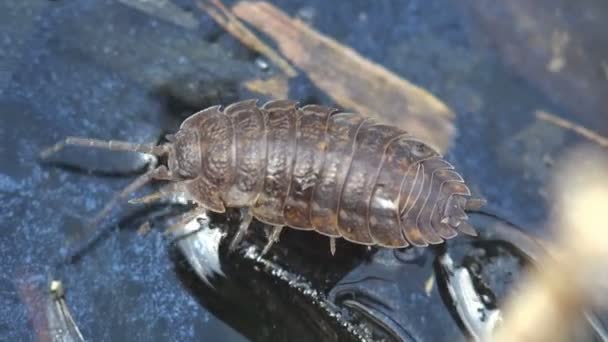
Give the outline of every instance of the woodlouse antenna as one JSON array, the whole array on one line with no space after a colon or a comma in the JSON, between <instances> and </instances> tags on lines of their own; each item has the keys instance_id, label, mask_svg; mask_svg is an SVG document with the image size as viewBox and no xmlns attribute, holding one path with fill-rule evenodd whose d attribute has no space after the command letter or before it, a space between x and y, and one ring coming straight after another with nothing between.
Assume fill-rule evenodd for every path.
<instances>
[{"instance_id":1,"label":"woodlouse antenna","mask_svg":"<svg viewBox=\"0 0 608 342\"><path fill-rule=\"evenodd\" d=\"M114 140L105 140L77 137L67 137L67 138L44 150L40 154L40 159L46 159L68 146L75 146L102 149L110 151L116 151L137 152L146 154L152 156L148 166L148 171L138 177L117 194L113 196L97 214L86 225L87 231L96 227L110 212L115 205L125 199L131 194L141 188L154 179L166 179L170 178L168 170L166 166L161 166L157 167L157 157L164 155L170 152L170 145L140 144ZM70 253L70 257L81 253L81 247L79 249ZM86 246L96 237L95 233L91 238L87 240Z\"/></svg>"},{"instance_id":2,"label":"woodlouse antenna","mask_svg":"<svg viewBox=\"0 0 608 342\"><path fill-rule=\"evenodd\" d=\"M92 220L86 224L86 231L93 231L96 227L110 212L113 207L132 193L136 191L154 179L162 179L167 177L168 169L164 166L156 167L156 162L152 162L148 171L137 178L118 193L113 196L105 205L100 212L95 215ZM68 260L81 253L83 248L81 247L68 253ZM86 239L84 246L88 246L98 235L93 233L92 236Z\"/></svg>"},{"instance_id":3,"label":"woodlouse antenna","mask_svg":"<svg viewBox=\"0 0 608 342\"><path fill-rule=\"evenodd\" d=\"M168 152L168 148L164 145L146 144L130 143L130 142L111 140L102 140L89 138L75 137L67 137L67 138L44 150L40 154L41 159L45 159L68 146L75 146L88 147L108 150L111 151L121 151L138 152L159 156Z\"/></svg>"}]
</instances>

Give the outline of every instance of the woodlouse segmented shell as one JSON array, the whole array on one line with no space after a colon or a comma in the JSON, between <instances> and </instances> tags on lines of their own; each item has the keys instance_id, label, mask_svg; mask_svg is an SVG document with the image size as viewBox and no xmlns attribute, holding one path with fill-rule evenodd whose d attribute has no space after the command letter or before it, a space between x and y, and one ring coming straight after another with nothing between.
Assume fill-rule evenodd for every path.
<instances>
[{"instance_id":1,"label":"woodlouse segmented shell","mask_svg":"<svg viewBox=\"0 0 608 342\"><path fill-rule=\"evenodd\" d=\"M341 112L327 107L312 105L299 108L295 102L287 100L270 101L259 108L254 100L234 103L222 111L218 106L200 111L184 121L172 144L171 174L182 176L174 181L188 182L188 195L200 205L214 211L223 211L225 207L249 207L255 217L269 224L315 231L333 237L342 237L355 243L390 247L423 246L440 243L457 235L458 231L470 234L476 233L466 221L465 209L480 206L481 202L473 198L463 179L443 157L427 145L397 128L377 123L361 115Z\"/></svg>"}]
</instances>

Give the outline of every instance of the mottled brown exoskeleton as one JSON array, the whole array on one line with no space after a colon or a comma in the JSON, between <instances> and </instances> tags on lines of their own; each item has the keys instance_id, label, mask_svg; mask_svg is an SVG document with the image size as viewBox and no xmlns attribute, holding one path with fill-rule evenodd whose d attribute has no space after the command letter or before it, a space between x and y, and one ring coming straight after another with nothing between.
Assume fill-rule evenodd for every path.
<instances>
[{"instance_id":1,"label":"mottled brown exoskeleton","mask_svg":"<svg viewBox=\"0 0 608 342\"><path fill-rule=\"evenodd\" d=\"M276 240L282 227L316 231L332 238L332 253L334 238L343 238L354 243L392 248L438 244L456 236L458 231L474 236L475 231L467 221L465 210L478 209L484 201L473 197L463 179L440 154L418 139L397 128L377 123L363 116L317 105L298 107L296 103L288 100L271 101L258 108L254 99L233 104L223 110L218 106L208 108L192 115L182 123L177 133L167 136L168 143L160 145L140 145L114 141L108 142L90 139L70 138L50 149L56 151L65 145L82 145L118 150L138 151L166 158L168 164L159 166L140 177L119 196L124 197L134 189L153 179L170 181L158 192L138 200L143 203L176 194L195 203L197 207L183 219L191 219L205 210L221 213L228 207L242 208L245 214L239 232L233 241L232 248L241 239L253 217L276 228L267 247Z\"/></svg>"}]
</instances>

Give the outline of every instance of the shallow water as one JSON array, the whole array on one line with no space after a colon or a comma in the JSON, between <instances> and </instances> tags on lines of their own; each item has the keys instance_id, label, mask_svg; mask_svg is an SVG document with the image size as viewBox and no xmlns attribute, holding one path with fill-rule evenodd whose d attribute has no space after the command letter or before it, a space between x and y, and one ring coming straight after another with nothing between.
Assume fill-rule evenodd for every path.
<instances>
[{"instance_id":1,"label":"shallow water","mask_svg":"<svg viewBox=\"0 0 608 342\"><path fill-rule=\"evenodd\" d=\"M140 12L117 1L6 1L0 3L0 253L2 261L0 283L0 340L35 340L25 284L44 284L52 278L61 278L67 290L66 299L84 336L92 340L302 340L349 336L289 289L256 269L254 263L236 255L226 258L226 279L218 279L216 292L199 282L158 228L141 237L136 228L155 210L141 211L125 205L114 211L103 232L82 257L67 265L61 264L69 247L82 242L90 234L82 225L145 164L138 155L105 153L69 148L54 161L82 168L68 168L39 163L38 152L68 134L143 142L157 141L163 133L173 131L184 116L206 106L260 96L243 88L242 81L275 73L275 69L261 70L255 57L188 1L174 1L193 11L199 27L186 28ZM456 112L457 136L447 157L460 169L474 191L488 199L489 209L539 235L547 234L541 224L546 219L548 203L545 186L552 171L550 161L558 159L563 150L584 140L574 134L536 120L533 111L544 110L577 120L570 101L560 101L546 85L545 74L526 73L516 59L505 59L500 43L512 37L501 25L500 35L480 24L485 8L472 0L462 7L451 1L359 1L339 2L273 1L279 8L312 24L315 28L436 95ZM392 313L415 340L452 340L463 335L435 290L427 296L423 285L433 271L431 258L423 252L403 265L389 264L382 251L376 254L347 243L339 243L337 257L330 257L327 238L290 230L272 252L287 263L290 270L306 277L318 288L329 292L335 285L363 271L393 279L389 295L404 299ZM308 102L328 103L328 98L303 76L289 82L289 96ZM605 128L605 118L589 114L582 116L584 122ZM585 36L585 31L572 33L573 37Z\"/></svg>"}]
</instances>

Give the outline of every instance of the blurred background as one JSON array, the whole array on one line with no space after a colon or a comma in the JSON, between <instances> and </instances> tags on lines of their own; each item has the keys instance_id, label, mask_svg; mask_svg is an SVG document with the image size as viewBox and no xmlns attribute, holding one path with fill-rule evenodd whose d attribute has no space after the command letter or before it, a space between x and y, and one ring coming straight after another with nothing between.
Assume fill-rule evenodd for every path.
<instances>
[{"instance_id":1,"label":"blurred background","mask_svg":"<svg viewBox=\"0 0 608 342\"><path fill-rule=\"evenodd\" d=\"M225 277L212 289L200 284L158 228L145 235L135 232L144 218L153 214L120 207L105 224L107 230L81 258L66 265L62 261L71 246L87 238L82 224L146 166L141 156L69 149L48 166L37 160L40 150L69 135L152 143L178 127L182 119L204 107L252 98L291 98L304 104L318 103L361 112L414 133L441 150L478 194L488 200L487 211L508 221L531 236L548 240L551 231L546 227L553 201L550 189L556 162L570 149L584 143L598 146L605 154L608 138L608 3L600 0L515 0L500 2L485 0L276 1L134 0L3 0L0 9L0 340L41 340L35 316L38 296L44 296L44 284L56 277L63 279L70 309L83 335L91 340L306 340L320 337L311 331L323 326L329 337L351 338L348 332L321 323L328 319L294 299L289 289L256 271L255 264L235 255L226 261ZM405 256L399 276L391 278L391 302L400 301L388 317L412 340L454 340L466 336L436 286L428 282L433 273L433 256L416 250ZM326 238L289 230L274 253L284 256L282 265L309 278L315 286L328 293L358 269L395 275L390 263L362 247L339 242L337 257L329 256ZM500 298L517 279L520 263L488 256L485 262L508 273L487 281ZM608 315L599 315L607 323Z\"/></svg>"}]
</instances>

